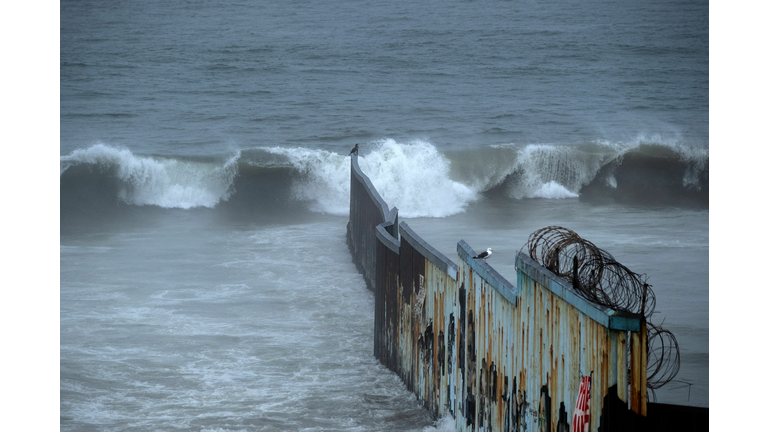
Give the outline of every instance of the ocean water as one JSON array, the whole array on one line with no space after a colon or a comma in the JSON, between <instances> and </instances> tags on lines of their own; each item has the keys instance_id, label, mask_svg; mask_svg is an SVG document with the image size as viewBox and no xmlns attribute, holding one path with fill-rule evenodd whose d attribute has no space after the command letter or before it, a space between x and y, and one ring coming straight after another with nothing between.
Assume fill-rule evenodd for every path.
<instances>
[{"instance_id":1,"label":"ocean water","mask_svg":"<svg viewBox=\"0 0 768 432\"><path fill-rule=\"evenodd\" d=\"M102 2L73 0L60 3L60 430L190 430L221 431L316 430L451 430L451 419L433 419L396 376L373 358L373 297L352 262L345 241L349 199L349 149L360 142L360 165L384 198L416 232L451 259L461 238L478 250L493 246L492 266L514 281L514 257L534 230L551 225L568 226L634 271L647 275L658 300L653 321L674 333L680 347L680 370L673 382L655 392L656 402L709 406L709 3L697 1L543 2L474 1Z\"/></svg>"}]
</instances>

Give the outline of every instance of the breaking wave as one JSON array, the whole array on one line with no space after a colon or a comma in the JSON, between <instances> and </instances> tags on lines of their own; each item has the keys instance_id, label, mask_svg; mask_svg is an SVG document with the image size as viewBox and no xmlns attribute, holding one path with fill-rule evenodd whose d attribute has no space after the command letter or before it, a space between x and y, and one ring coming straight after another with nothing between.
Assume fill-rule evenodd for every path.
<instances>
[{"instance_id":1,"label":"breaking wave","mask_svg":"<svg viewBox=\"0 0 768 432\"><path fill-rule=\"evenodd\" d=\"M139 156L126 149L118 149L101 144L97 144L87 149L79 149L66 156L60 157L60 178L64 179L65 174L69 171L79 171L79 175L94 175L94 181L104 180L116 182L117 196L121 201L131 205L153 205L165 208L176 208L213 207L220 202L229 198L232 192L232 184L237 172L237 163L239 153L220 163L147 156Z\"/></svg>"},{"instance_id":2,"label":"breaking wave","mask_svg":"<svg viewBox=\"0 0 768 432\"><path fill-rule=\"evenodd\" d=\"M442 152L424 139L401 144L389 138L362 144L358 163L386 202L397 207L403 217L444 217L463 212L469 204L482 199L579 199L594 203L613 202L635 204L708 206L708 149L643 137L631 142L594 142L577 145L536 144L495 146ZM235 151L231 154L206 157L167 157L135 154L127 149L98 144L60 157L61 207L89 205L124 205L187 209L235 206L277 211L287 206L293 211L299 206L313 212L346 215L349 207L350 163L348 155L320 149L276 147L260 147Z\"/></svg>"},{"instance_id":3,"label":"breaking wave","mask_svg":"<svg viewBox=\"0 0 768 432\"><path fill-rule=\"evenodd\" d=\"M450 179L450 161L431 144L420 140L401 145L390 138L367 145L372 149L359 156L358 163L386 202L398 207L400 214L405 217L443 217L462 212L467 205L478 198L477 191L461 183ZM288 157L290 164L302 174L302 178L296 181L293 186L294 198L311 202L311 210L336 214L347 214L349 210L350 169L348 156L321 150L310 150L302 148L285 148L275 147L264 150Z\"/></svg>"}]
</instances>

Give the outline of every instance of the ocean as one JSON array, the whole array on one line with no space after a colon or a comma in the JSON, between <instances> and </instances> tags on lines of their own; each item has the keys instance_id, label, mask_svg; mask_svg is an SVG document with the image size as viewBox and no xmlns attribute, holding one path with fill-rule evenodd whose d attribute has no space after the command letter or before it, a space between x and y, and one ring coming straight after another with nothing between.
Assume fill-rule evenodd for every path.
<instances>
[{"instance_id":1,"label":"ocean","mask_svg":"<svg viewBox=\"0 0 768 432\"><path fill-rule=\"evenodd\" d=\"M106 2L70 0L60 3L60 430L65 431L451 431L451 418L433 418L397 376L373 357L373 296L355 267L345 242L349 205L350 148L360 143L359 164L387 203L424 239L455 262L459 239L478 250L494 247L490 264L511 282L515 280L514 258L534 231L552 224L572 229L634 271L648 276L658 301L652 321L673 333L679 345L680 373L651 396L654 402L709 407L709 4L701 1L600 2L596 1L287 1L283 2L165 1Z\"/></svg>"}]
</instances>

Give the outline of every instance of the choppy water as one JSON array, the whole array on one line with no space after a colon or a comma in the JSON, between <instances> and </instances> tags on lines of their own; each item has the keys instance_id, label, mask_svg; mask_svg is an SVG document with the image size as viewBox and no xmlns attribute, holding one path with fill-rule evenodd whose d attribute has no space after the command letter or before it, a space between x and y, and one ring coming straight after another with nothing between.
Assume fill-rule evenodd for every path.
<instances>
[{"instance_id":1,"label":"choppy water","mask_svg":"<svg viewBox=\"0 0 768 432\"><path fill-rule=\"evenodd\" d=\"M349 198L349 148L360 142L360 165L383 196L420 235L451 258L461 238L477 249L494 247L494 266L507 278L514 274L513 257L533 230L552 224L570 227L635 271L648 274L657 296L658 318L680 341L682 364L677 383L656 394L660 402L708 406L709 139L708 134L708 4L700 2L347 2L104 2L69 1L61 3L60 206L60 413L62 430L395 430L450 429L446 422L437 425L396 377L372 358L373 301L344 244Z\"/></svg>"}]
</instances>

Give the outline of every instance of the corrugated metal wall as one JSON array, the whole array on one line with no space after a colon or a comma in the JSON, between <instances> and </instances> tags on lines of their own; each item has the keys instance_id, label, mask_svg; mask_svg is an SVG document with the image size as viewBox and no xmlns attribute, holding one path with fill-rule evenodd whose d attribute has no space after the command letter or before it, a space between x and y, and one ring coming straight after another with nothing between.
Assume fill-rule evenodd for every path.
<instances>
[{"instance_id":1,"label":"corrugated metal wall","mask_svg":"<svg viewBox=\"0 0 768 432\"><path fill-rule=\"evenodd\" d=\"M517 258L517 288L482 260L474 260L475 251L462 240L457 247L458 265L431 247L403 222L397 223L396 209L390 212L361 171L353 155L352 192L348 236L354 260L367 261L362 268L373 268L371 283L376 300L374 323L374 353L380 361L400 376L409 389L416 394L435 417L450 414L455 417L458 431L551 431L570 430L581 376L591 374L593 379L590 403L590 431L625 430L628 418L610 413L630 409L640 415L646 415L646 352L645 327L642 317L622 314L586 302L572 291L570 284L521 253Z\"/></svg>"}]
</instances>

